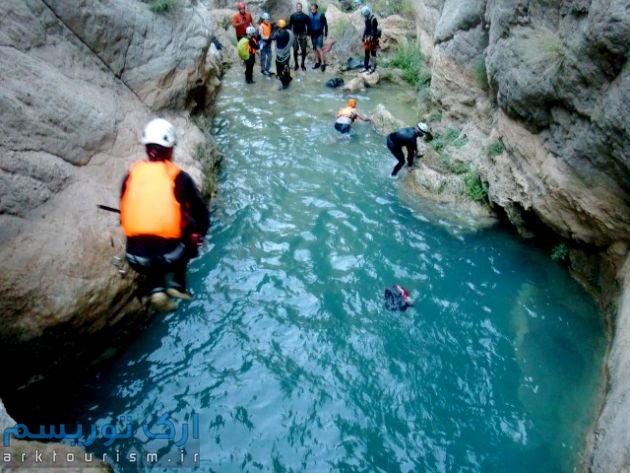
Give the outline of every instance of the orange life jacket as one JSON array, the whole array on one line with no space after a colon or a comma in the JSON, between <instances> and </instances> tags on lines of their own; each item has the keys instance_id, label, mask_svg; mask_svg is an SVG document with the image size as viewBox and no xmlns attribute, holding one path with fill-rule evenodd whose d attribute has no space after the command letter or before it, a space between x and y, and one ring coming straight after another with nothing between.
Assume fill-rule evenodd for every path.
<instances>
[{"instance_id":1,"label":"orange life jacket","mask_svg":"<svg viewBox=\"0 0 630 473\"><path fill-rule=\"evenodd\" d=\"M270 39L272 30L271 25L265 22L264 22L259 25L259 31L261 38L261 39L266 40Z\"/></svg>"},{"instance_id":2,"label":"orange life jacket","mask_svg":"<svg viewBox=\"0 0 630 473\"><path fill-rule=\"evenodd\" d=\"M145 235L159 236L165 238L180 238L182 234L182 210L174 195L175 179L181 169L169 161L138 161L131 166L124 193L121 199L121 223L126 237Z\"/></svg>"},{"instance_id":3,"label":"orange life jacket","mask_svg":"<svg viewBox=\"0 0 630 473\"><path fill-rule=\"evenodd\" d=\"M353 118L356 114L355 108L347 106L342 109L337 113L337 117L348 117Z\"/></svg>"},{"instance_id":4,"label":"orange life jacket","mask_svg":"<svg viewBox=\"0 0 630 473\"><path fill-rule=\"evenodd\" d=\"M338 111L336 117L338 123L349 124L354 123L357 118L356 109L352 107L347 106Z\"/></svg>"}]
</instances>

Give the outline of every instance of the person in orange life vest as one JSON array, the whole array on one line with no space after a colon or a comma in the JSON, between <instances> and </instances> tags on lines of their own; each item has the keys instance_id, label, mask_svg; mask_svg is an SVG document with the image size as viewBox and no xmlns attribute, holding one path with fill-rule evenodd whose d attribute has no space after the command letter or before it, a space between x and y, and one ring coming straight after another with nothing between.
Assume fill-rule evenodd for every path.
<instances>
[{"instance_id":1,"label":"person in orange life vest","mask_svg":"<svg viewBox=\"0 0 630 473\"><path fill-rule=\"evenodd\" d=\"M246 35L246 28L253 25L252 17L250 12L246 10L246 4L243 2L239 2L237 5L238 12L233 15L231 19L232 26L234 27L236 36L237 42Z\"/></svg>"},{"instance_id":2,"label":"person in orange life vest","mask_svg":"<svg viewBox=\"0 0 630 473\"><path fill-rule=\"evenodd\" d=\"M152 305L160 311L174 310L177 306L170 297L191 301L192 297L186 290L186 271L189 260L198 255L198 250L209 227L209 216L207 207L197 187L191 177L172 162L176 136L174 127L166 120L158 118L149 122L144 129L141 140L145 147L148 159L135 162L130 168L122 183L120 209L122 226L126 237L126 258L132 269L145 276L145 280Z\"/></svg>"},{"instance_id":3,"label":"person in orange life vest","mask_svg":"<svg viewBox=\"0 0 630 473\"><path fill-rule=\"evenodd\" d=\"M347 105L337 113L334 128L342 134L350 134L351 126L358 118L369 123L371 119L359 113L357 109L356 110L357 103L356 99L352 98L347 101Z\"/></svg>"},{"instance_id":4,"label":"person in orange life vest","mask_svg":"<svg viewBox=\"0 0 630 473\"><path fill-rule=\"evenodd\" d=\"M269 13L263 12L261 16L261 22L258 27L258 34L260 41L259 45L260 49L261 74L268 76L274 75L270 72L272 52L271 49L271 38L272 30Z\"/></svg>"},{"instance_id":5,"label":"person in orange life vest","mask_svg":"<svg viewBox=\"0 0 630 473\"><path fill-rule=\"evenodd\" d=\"M255 56L258 49L258 43L256 37L256 28L253 26L248 26L246 32L249 39L248 47L249 53L249 57L245 61L245 79L247 84L252 84L256 82L253 79L253 72L255 64Z\"/></svg>"}]
</instances>

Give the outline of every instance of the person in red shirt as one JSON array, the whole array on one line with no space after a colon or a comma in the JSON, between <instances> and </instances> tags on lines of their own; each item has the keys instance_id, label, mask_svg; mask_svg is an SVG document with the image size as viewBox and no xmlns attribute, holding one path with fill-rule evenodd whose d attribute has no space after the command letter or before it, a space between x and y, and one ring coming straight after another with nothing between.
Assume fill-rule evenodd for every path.
<instances>
[{"instance_id":1,"label":"person in red shirt","mask_svg":"<svg viewBox=\"0 0 630 473\"><path fill-rule=\"evenodd\" d=\"M246 36L246 30L248 26L253 26L252 17L250 12L246 8L246 4L243 2L239 2L237 5L238 12L233 15L231 21L233 28L234 26L237 42L243 37Z\"/></svg>"}]
</instances>

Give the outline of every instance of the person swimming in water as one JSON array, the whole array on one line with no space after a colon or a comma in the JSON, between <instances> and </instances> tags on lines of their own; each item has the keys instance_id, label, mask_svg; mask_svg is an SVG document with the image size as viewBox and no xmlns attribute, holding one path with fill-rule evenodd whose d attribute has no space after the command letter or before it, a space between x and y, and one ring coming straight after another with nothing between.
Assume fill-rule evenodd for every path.
<instances>
[{"instance_id":1,"label":"person swimming in water","mask_svg":"<svg viewBox=\"0 0 630 473\"><path fill-rule=\"evenodd\" d=\"M406 311L406 309L412 306L412 301L409 297L409 292L398 284L394 284L391 289L387 288L385 290L385 302L386 306L389 310L396 311Z\"/></svg>"},{"instance_id":2,"label":"person swimming in water","mask_svg":"<svg viewBox=\"0 0 630 473\"><path fill-rule=\"evenodd\" d=\"M350 133L352 124L358 119L368 122L372 120L358 112L357 108L357 100L353 98L349 98L345 107L343 108L337 113L334 128L343 135Z\"/></svg>"}]
</instances>

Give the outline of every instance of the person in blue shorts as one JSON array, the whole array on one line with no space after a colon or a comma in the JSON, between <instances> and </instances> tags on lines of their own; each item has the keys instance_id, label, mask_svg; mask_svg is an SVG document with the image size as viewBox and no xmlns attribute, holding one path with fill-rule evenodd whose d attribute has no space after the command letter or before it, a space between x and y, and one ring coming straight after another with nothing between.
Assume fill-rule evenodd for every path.
<instances>
[{"instance_id":1,"label":"person in blue shorts","mask_svg":"<svg viewBox=\"0 0 630 473\"><path fill-rule=\"evenodd\" d=\"M311 6L311 14L309 15L308 32L311 38L314 54L314 62L313 69L317 69L321 67L323 73L327 67L325 53L323 49L324 41L328 34L328 26L326 18L324 14L320 12L317 4L313 3Z\"/></svg>"}]
</instances>

